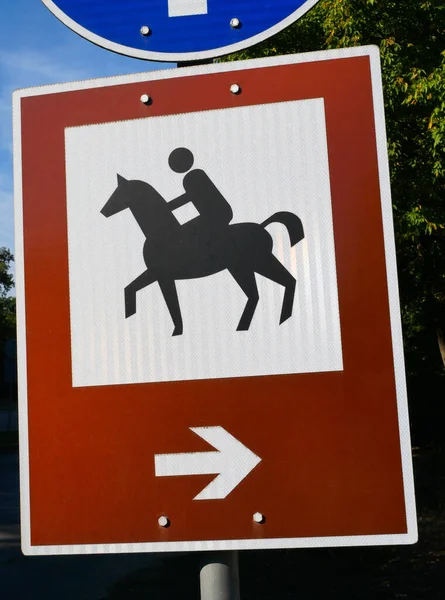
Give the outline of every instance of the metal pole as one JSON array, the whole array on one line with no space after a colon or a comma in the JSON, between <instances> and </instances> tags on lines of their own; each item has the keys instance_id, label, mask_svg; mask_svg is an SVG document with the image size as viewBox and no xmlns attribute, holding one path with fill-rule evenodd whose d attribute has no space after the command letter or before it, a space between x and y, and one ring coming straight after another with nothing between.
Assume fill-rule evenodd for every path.
<instances>
[{"instance_id":1,"label":"metal pole","mask_svg":"<svg viewBox=\"0 0 445 600\"><path fill-rule=\"evenodd\" d=\"M219 552L208 552L202 555L200 571L200 594L201 600L240 600L239 578L238 555L238 551L223 551ZM177 63L177 68L199 65L211 64L215 61L212 59L204 59L196 61L186 61Z\"/></svg>"},{"instance_id":2,"label":"metal pole","mask_svg":"<svg viewBox=\"0 0 445 600\"><path fill-rule=\"evenodd\" d=\"M209 64L213 64L214 60L212 59L201 59L203 60L192 61L188 61L178 62L176 66L180 68L190 66L195 66Z\"/></svg>"},{"instance_id":3,"label":"metal pole","mask_svg":"<svg viewBox=\"0 0 445 600\"><path fill-rule=\"evenodd\" d=\"M210 552L203 555L201 562L200 580L201 600L240 600L238 553L237 551L226 551L224 552Z\"/></svg>"},{"instance_id":4,"label":"metal pole","mask_svg":"<svg viewBox=\"0 0 445 600\"><path fill-rule=\"evenodd\" d=\"M240 600L238 553L237 551L222 551L220 552L208 552L202 555L200 573L200 594L201 600ZM201 59L203 60L178 62L176 67L180 68L190 66L211 64L215 61L212 59Z\"/></svg>"}]
</instances>

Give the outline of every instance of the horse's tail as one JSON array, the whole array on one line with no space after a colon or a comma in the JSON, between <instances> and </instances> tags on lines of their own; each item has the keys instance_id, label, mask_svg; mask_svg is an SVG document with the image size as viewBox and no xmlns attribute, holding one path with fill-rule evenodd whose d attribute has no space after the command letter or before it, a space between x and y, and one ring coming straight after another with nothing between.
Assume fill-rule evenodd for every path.
<instances>
[{"instance_id":1,"label":"horse's tail","mask_svg":"<svg viewBox=\"0 0 445 600\"><path fill-rule=\"evenodd\" d=\"M291 247L292 247L302 240L304 237L304 231L302 223L300 218L294 214L287 211L277 212L260 224L264 227L266 227L270 224L276 222L283 224L287 229L290 237Z\"/></svg>"}]
</instances>

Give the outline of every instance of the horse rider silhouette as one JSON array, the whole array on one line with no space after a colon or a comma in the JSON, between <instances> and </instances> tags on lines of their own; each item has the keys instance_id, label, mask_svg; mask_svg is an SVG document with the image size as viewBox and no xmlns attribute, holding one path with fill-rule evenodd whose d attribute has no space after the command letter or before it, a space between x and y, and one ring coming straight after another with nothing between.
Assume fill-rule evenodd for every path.
<instances>
[{"instance_id":1,"label":"horse rider silhouette","mask_svg":"<svg viewBox=\"0 0 445 600\"><path fill-rule=\"evenodd\" d=\"M255 274L261 275L285 287L280 316L280 325L292 316L296 282L294 277L272 253L273 239L265 228L272 223L282 223L289 233L290 245L294 246L304 238L304 228L298 216L286 211L279 211L260 223L249 222L230 224L233 215L231 207L204 171L192 168L194 161L193 154L187 148L177 148L170 153L169 164L172 170L178 173L186 173L183 182L185 193L170 202L166 201L151 184L138 180L129 180L117 174L117 186L100 212L107 218L129 208L145 236L142 253L147 269L126 286L124 292L126 319L136 314L136 295L142 289L157 282L163 295L174 325L173 336L183 334L183 323L175 281L206 277L227 269L247 297L247 301L237 327L237 331L248 331L259 299ZM181 226L172 211L191 201L201 215Z\"/></svg>"}]
</instances>

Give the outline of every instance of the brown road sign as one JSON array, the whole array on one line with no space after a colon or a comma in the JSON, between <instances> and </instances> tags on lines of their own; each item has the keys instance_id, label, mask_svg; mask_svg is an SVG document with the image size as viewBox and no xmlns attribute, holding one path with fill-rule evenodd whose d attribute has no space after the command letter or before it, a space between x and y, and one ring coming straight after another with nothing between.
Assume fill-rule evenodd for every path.
<instances>
[{"instance_id":1,"label":"brown road sign","mask_svg":"<svg viewBox=\"0 0 445 600\"><path fill-rule=\"evenodd\" d=\"M262 548L412 543L417 536L381 80L377 48L368 47L131 75L18 91L14 99L17 239L22 523L24 553L36 554Z\"/></svg>"}]
</instances>

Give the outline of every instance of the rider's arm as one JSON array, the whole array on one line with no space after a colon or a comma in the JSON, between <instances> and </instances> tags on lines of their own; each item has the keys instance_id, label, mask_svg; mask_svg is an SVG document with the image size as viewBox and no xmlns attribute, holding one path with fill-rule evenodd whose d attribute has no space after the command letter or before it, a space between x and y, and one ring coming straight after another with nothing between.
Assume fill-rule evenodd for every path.
<instances>
[{"instance_id":1,"label":"rider's arm","mask_svg":"<svg viewBox=\"0 0 445 600\"><path fill-rule=\"evenodd\" d=\"M188 203L190 200L187 194L186 193L168 202L168 206L173 210L174 210Z\"/></svg>"}]
</instances>

